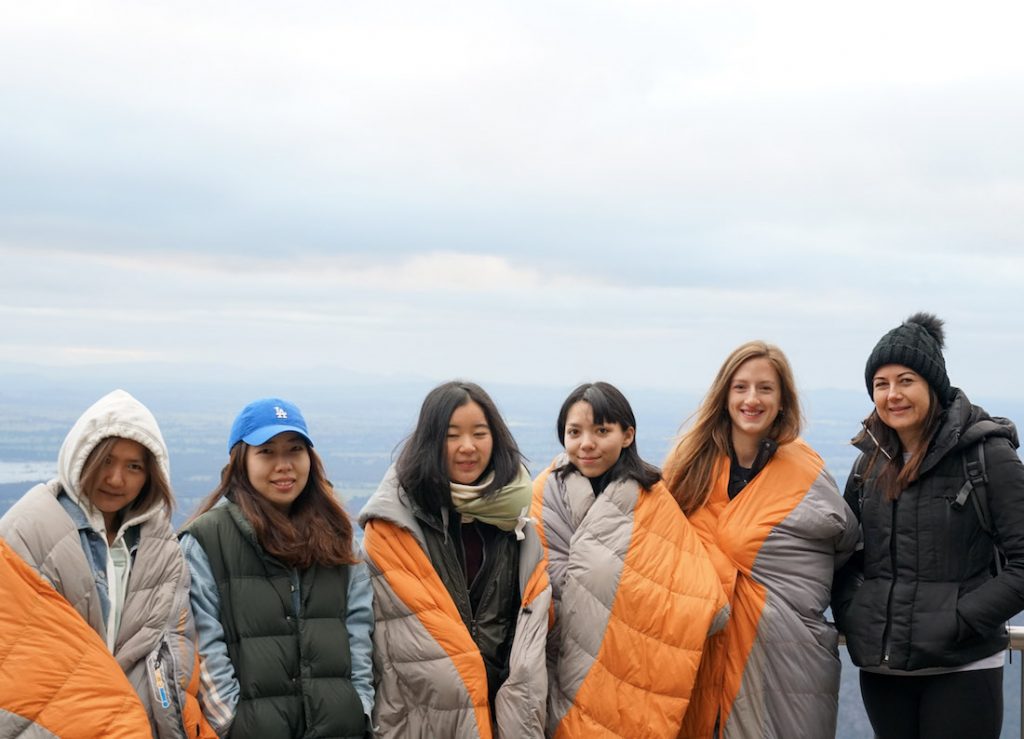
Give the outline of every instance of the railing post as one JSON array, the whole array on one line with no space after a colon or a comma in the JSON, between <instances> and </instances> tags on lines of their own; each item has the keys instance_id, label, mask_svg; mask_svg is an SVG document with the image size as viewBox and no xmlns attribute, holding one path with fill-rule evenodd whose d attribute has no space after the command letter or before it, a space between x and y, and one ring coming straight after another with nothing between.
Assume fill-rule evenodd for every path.
<instances>
[{"instance_id":1,"label":"railing post","mask_svg":"<svg viewBox=\"0 0 1024 739\"><path fill-rule=\"evenodd\" d=\"M1018 706L1019 723L1019 736L1024 739L1024 627L1018 626L1009 626L1008 630L1010 636L1011 664L1012 662L1012 652L1017 650L1020 664L1021 677Z\"/></svg>"}]
</instances>

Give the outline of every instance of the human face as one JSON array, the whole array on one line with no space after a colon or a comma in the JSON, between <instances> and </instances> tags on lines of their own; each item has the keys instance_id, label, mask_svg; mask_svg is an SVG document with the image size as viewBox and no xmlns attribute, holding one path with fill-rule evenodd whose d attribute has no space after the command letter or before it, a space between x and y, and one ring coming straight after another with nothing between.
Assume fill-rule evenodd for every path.
<instances>
[{"instance_id":1,"label":"human face","mask_svg":"<svg viewBox=\"0 0 1024 739\"><path fill-rule=\"evenodd\" d=\"M306 441L300 434L293 432L281 432L261 445L249 447L246 451L246 471L250 484L260 496L286 514L290 511L291 506L307 485L311 463Z\"/></svg>"},{"instance_id":2,"label":"human face","mask_svg":"<svg viewBox=\"0 0 1024 739\"><path fill-rule=\"evenodd\" d=\"M474 401L470 401L455 409L451 416L448 428L446 443L447 472L451 482L468 485L474 483L483 476L490 463L493 447L493 439L489 425L482 407Z\"/></svg>"},{"instance_id":3,"label":"human face","mask_svg":"<svg viewBox=\"0 0 1024 739\"><path fill-rule=\"evenodd\" d=\"M616 463L624 449L632 444L635 434L633 427L625 429L617 422L594 423L593 407L585 401L580 400L573 404L567 413L564 434L564 447L572 463L586 478L596 478L608 471Z\"/></svg>"},{"instance_id":4,"label":"human face","mask_svg":"<svg viewBox=\"0 0 1024 739\"><path fill-rule=\"evenodd\" d=\"M731 432L735 447L755 445L766 437L770 428L778 416L781 408L781 390L779 376L771 362L765 357L757 357L745 361L736 371L731 379L727 402L727 407L731 422Z\"/></svg>"},{"instance_id":5,"label":"human face","mask_svg":"<svg viewBox=\"0 0 1024 739\"><path fill-rule=\"evenodd\" d=\"M146 463L146 451L142 444L129 439L117 438L103 463L92 490L85 492L94 507L102 513L108 535L114 535L119 512L131 504L140 494L148 479Z\"/></svg>"},{"instance_id":6,"label":"human face","mask_svg":"<svg viewBox=\"0 0 1024 739\"><path fill-rule=\"evenodd\" d=\"M883 422L898 434L905 451L915 451L924 428L931 404L928 382L914 371L906 366L897 364L887 364L877 370L872 381L873 398L878 415Z\"/></svg>"}]
</instances>

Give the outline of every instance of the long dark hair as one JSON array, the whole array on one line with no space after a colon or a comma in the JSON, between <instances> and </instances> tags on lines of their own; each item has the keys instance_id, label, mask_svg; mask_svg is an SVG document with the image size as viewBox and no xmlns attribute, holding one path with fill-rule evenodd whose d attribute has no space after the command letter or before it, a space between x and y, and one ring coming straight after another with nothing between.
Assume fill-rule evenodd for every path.
<instances>
[{"instance_id":1,"label":"long dark hair","mask_svg":"<svg viewBox=\"0 0 1024 739\"><path fill-rule=\"evenodd\" d=\"M876 444L869 458L867 470L874 470L880 456L884 461L875 480L889 501L896 500L904 490L917 479L920 467L932 441L942 424L946 413L935 390L929 385L929 408L922 427L921 443L905 462L903 457L905 450L896 431L883 422L875 408L864 421L862 430L852 441L856 445L867 439L872 439Z\"/></svg>"},{"instance_id":2,"label":"long dark hair","mask_svg":"<svg viewBox=\"0 0 1024 739\"><path fill-rule=\"evenodd\" d=\"M512 435L492 399L478 384L456 379L436 387L429 392L423 402L415 429L405 442L396 462L396 469L399 483L419 507L426 511L437 511L444 507L452 507L450 481L448 473L446 439L451 418L456 409L471 402L478 404L483 411L492 437L492 451L488 470L494 471L494 478L482 492L482 496L492 495L515 479L524 463L523 457Z\"/></svg>"},{"instance_id":3,"label":"long dark hair","mask_svg":"<svg viewBox=\"0 0 1024 739\"><path fill-rule=\"evenodd\" d=\"M594 423L599 424L617 424L625 431L636 428L636 420L632 409L627 399L616 387L605 381L580 384L569 395L560 408L556 424L559 443L564 447L566 421L570 408L578 402L586 402L592 409ZM621 479L635 480L643 489L649 489L660 480L661 474L658 468L644 461L639 455L635 434L633 442L622 450L616 462L605 474L609 482ZM559 472L563 476L575 468L571 463Z\"/></svg>"},{"instance_id":4,"label":"long dark hair","mask_svg":"<svg viewBox=\"0 0 1024 739\"><path fill-rule=\"evenodd\" d=\"M292 504L288 513L282 512L257 492L247 476L246 455L250 445L240 440L231 450L228 463L222 470L220 484L203 502L191 520L210 510L221 497L226 497L237 505L253 527L258 542L266 552L290 567L306 569L315 564L326 566L348 565L357 562L353 549L353 530L350 518L335 496L333 488L327 479L322 461L314 449L306 443L310 461L309 478L305 487Z\"/></svg>"}]
</instances>

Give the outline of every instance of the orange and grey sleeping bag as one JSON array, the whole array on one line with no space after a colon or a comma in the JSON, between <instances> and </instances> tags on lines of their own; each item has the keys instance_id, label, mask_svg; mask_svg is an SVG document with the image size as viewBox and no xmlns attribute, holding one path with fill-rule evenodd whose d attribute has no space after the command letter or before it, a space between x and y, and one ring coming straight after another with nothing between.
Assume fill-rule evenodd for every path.
<instances>
[{"instance_id":1,"label":"orange and grey sleeping bag","mask_svg":"<svg viewBox=\"0 0 1024 739\"><path fill-rule=\"evenodd\" d=\"M150 736L150 724L139 698L120 667L97 634L60 595L0 539L0 656L0 736L62 737L71 739L103 736L107 739L137 739Z\"/></svg>"},{"instance_id":2,"label":"orange and grey sleeping bag","mask_svg":"<svg viewBox=\"0 0 1024 739\"><path fill-rule=\"evenodd\" d=\"M587 478L567 467L568 458L563 454L535 481L532 511L545 544L555 600L555 620L548 646L549 694L547 734L556 737L675 737L691 700L691 693L708 635L722 628L728 617L728 606L718 577L699 538L661 482L644 491L634 480L613 481L596 497Z\"/></svg>"},{"instance_id":3,"label":"orange and grey sleeping bag","mask_svg":"<svg viewBox=\"0 0 1024 739\"><path fill-rule=\"evenodd\" d=\"M495 694L493 715L489 706L487 678L482 656L448 591L427 555L423 534L392 468L359 516L364 530L364 549L374 591L374 665L376 694L373 718L376 737L476 739L523 739L543 736L546 687L544 660L551 596L541 543L532 524L525 525L519 545L519 589L521 597L509 659L509 674Z\"/></svg>"},{"instance_id":4,"label":"orange and grey sleeping bag","mask_svg":"<svg viewBox=\"0 0 1024 739\"><path fill-rule=\"evenodd\" d=\"M851 555L858 538L858 523L839 493L821 458L801 440L780 446L765 466L731 501L728 496L729 460L723 457L718 466L716 480L707 503L689 518L704 540L730 600L733 615L723 631L710 639L682 736L711 739L717 721L720 738L766 737L818 739L835 734L840 673L837 631L825 618L834 571Z\"/></svg>"}]
</instances>

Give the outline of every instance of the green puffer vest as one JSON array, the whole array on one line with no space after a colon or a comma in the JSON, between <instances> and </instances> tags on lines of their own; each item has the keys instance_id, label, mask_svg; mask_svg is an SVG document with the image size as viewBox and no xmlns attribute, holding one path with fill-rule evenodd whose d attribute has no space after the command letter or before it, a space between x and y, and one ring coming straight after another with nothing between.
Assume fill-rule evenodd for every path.
<instances>
[{"instance_id":1,"label":"green puffer vest","mask_svg":"<svg viewBox=\"0 0 1024 739\"><path fill-rule=\"evenodd\" d=\"M240 683L240 699L229 736L266 739L364 737L365 721L362 704L352 684L348 634L345 621L349 568L314 566L300 574L300 613L294 613L292 571L261 549L252 528L237 506L229 502L202 515L186 529L202 546L210 562L220 597L220 615L230 658Z\"/></svg>"}]
</instances>

